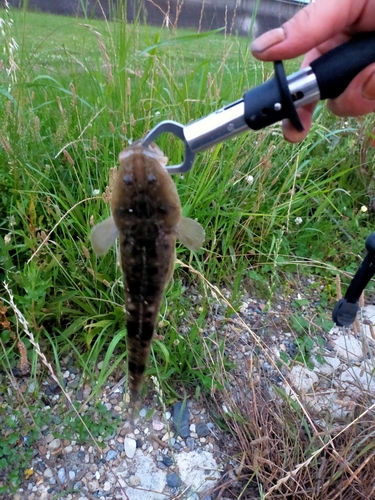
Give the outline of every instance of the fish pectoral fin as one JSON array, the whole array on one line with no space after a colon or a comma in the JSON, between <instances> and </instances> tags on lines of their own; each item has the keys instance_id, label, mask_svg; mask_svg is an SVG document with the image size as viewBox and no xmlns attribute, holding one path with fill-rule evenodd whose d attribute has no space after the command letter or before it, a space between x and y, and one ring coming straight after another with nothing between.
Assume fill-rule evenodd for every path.
<instances>
[{"instance_id":1,"label":"fish pectoral fin","mask_svg":"<svg viewBox=\"0 0 375 500\"><path fill-rule=\"evenodd\" d=\"M177 227L176 234L178 238L189 250L196 251L200 249L204 242L205 236L205 232L202 226L196 221L190 218L182 217Z\"/></svg>"},{"instance_id":2,"label":"fish pectoral fin","mask_svg":"<svg viewBox=\"0 0 375 500\"><path fill-rule=\"evenodd\" d=\"M91 231L90 238L93 250L95 254L100 255L105 255L115 241L118 236L118 230L115 224L112 215L110 217L101 222L93 227Z\"/></svg>"}]
</instances>

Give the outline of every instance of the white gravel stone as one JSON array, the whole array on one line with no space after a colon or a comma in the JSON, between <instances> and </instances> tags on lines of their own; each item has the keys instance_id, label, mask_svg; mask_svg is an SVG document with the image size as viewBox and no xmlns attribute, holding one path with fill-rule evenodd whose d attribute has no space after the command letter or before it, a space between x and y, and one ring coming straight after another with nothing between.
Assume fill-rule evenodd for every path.
<instances>
[{"instance_id":1,"label":"white gravel stone","mask_svg":"<svg viewBox=\"0 0 375 500\"><path fill-rule=\"evenodd\" d=\"M167 432L162 436L162 440L163 442L167 442L169 439L173 438L175 434L174 433L172 430L171 432Z\"/></svg>"},{"instance_id":2,"label":"white gravel stone","mask_svg":"<svg viewBox=\"0 0 375 500\"><path fill-rule=\"evenodd\" d=\"M138 449L136 452L134 459L134 474L129 478L128 464L124 463L120 464L118 467L113 469L113 475L118 478L118 483L123 485L124 490L130 500L166 500L170 498L170 494L166 495L162 493L166 485L166 472L163 470L157 467L152 457L148 455L144 455L142 451ZM126 484L130 478L136 488L131 487L131 485ZM126 483L123 483L123 479L126 479Z\"/></svg>"},{"instance_id":3,"label":"white gravel stone","mask_svg":"<svg viewBox=\"0 0 375 500\"><path fill-rule=\"evenodd\" d=\"M105 492L109 492L111 490L112 486L110 482L108 481L106 481L103 486L103 491Z\"/></svg>"},{"instance_id":4,"label":"white gravel stone","mask_svg":"<svg viewBox=\"0 0 375 500\"><path fill-rule=\"evenodd\" d=\"M147 413L147 409L146 408L142 408L139 413L139 416L143 418L145 417Z\"/></svg>"},{"instance_id":5,"label":"white gravel stone","mask_svg":"<svg viewBox=\"0 0 375 500\"><path fill-rule=\"evenodd\" d=\"M94 479L87 483L87 486L90 492L95 493L99 488L99 484L98 480Z\"/></svg>"},{"instance_id":6,"label":"white gravel stone","mask_svg":"<svg viewBox=\"0 0 375 500\"><path fill-rule=\"evenodd\" d=\"M290 382L295 389L300 390L307 392L312 388L313 384L319 380L317 374L310 370L306 367L299 365L295 365L292 369L289 375ZM286 392L290 394L290 387L286 385Z\"/></svg>"},{"instance_id":7,"label":"white gravel stone","mask_svg":"<svg viewBox=\"0 0 375 500\"><path fill-rule=\"evenodd\" d=\"M51 434L47 434L47 436L45 437L45 441L48 445L52 440L53 442L54 438L53 434L49 433Z\"/></svg>"},{"instance_id":8,"label":"white gravel stone","mask_svg":"<svg viewBox=\"0 0 375 500\"><path fill-rule=\"evenodd\" d=\"M192 487L193 492L203 493L214 487L220 476L217 464L212 454L206 451L200 451L183 452L176 454L175 458L181 480L188 486Z\"/></svg>"},{"instance_id":9,"label":"white gravel stone","mask_svg":"<svg viewBox=\"0 0 375 500\"><path fill-rule=\"evenodd\" d=\"M60 439L56 438L57 439L54 439L48 444L48 448L51 450L55 450L59 448L61 446L61 442Z\"/></svg>"},{"instance_id":10,"label":"white gravel stone","mask_svg":"<svg viewBox=\"0 0 375 500\"><path fill-rule=\"evenodd\" d=\"M322 364L314 357L312 357L312 360L315 366L314 371L323 375L329 376L330 375L337 369L342 365L342 363L338 357L326 357L324 358L325 362L326 363Z\"/></svg>"},{"instance_id":11,"label":"white gravel stone","mask_svg":"<svg viewBox=\"0 0 375 500\"><path fill-rule=\"evenodd\" d=\"M164 423L158 420L153 420L152 422L152 426L154 430L159 431L161 431L164 427Z\"/></svg>"},{"instance_id":12,"label":"white gravel stone","mask_svg":"<svg viewBox=\"0 0 375 500\"><path fill-rule=\"evenodd\" d=\"M332 343L338 354L338 355L347 360L351 360L355 361L363 358L363 351L361 342L351 335L342 335L335 339Z\"/></svg>"},{"instance_id":13,"label":"white gravel stone","mask_svg":"<svg viewBox=\"0 0 375 500\"><path fill-rule=\"evenodd\" d=\"M375 305L366 305L362 310L362 315L370 321L375 325Z\"/></svg>"},{"instance_id":14,"label":"white gravel stone","mask_svg":"<svg viewBox=\"0 0 375 500\"><path fill-rule=\"evenodd\" d=\"M124 449L125 453L128 458L133 458L135 454L136 448L136 441L133 439L127 436L126 435L124 442Z\"/></svg>"},{"instance_id":15,"label":"white gravel stone","mask_svg":"<svg viewBox=\"0 0 375 500\"><path fill-rule=\"evenodd\" d=\"M371 374L364 371L362 367L353 366L344 371L340 376L340 380L341 384L348 394L355 396L359 396L364 390L369 392L375 395L375 374Z\"/></svg>"},{"instance_id":16,"label":"white gravel stone","mask_svg":"<svg viewBox=\"0 0 375 500\"><path fill-rule=\"evenodd\" d=\"M60 468L57 472L57 475L59 480L63 485L66 481L66 473L64 468Z\"/></svg>"},{"instance_id":17,"label":"white gravel stone","mask_svg":"<svg viewBox=\"0 0 375 500\"><path fill-rule=\"evenodd\" d=\"M332 389L321 393L316 393L306 398L307 401L312 410L323 417L321 421L322 423L326 421L325 417L328 413L328 422L340 420L345 420L352 411L351 398L346 397L342 398L339 398L336 390Z\"/></svg>"},{"instance_id":18,"label":"white gravel stone","mask_svg":"<svg viewBox=\"0 0 375 500\"><path fill-rule=\"evenodd\" d=\"M53 477L53 473L51 468L46 468L43 474L45 478L51 478Z\"/></svg>"}]
</instances>

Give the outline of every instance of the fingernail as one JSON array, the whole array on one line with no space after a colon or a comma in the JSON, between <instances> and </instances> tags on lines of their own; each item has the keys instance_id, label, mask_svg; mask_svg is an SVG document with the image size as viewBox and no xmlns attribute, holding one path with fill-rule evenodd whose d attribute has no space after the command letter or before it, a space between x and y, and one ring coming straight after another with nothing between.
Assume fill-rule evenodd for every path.
<instances>
[{"instance_id":1,"label":"fingernail","mask_svg":"<svg viewBox=\"0 0 375 500\"><path fill-rule=\"evenodd\" d=\"M274 29L263 34L252 42L251 47L251 51L260 53L281 42L285 40L286 36L284 31L282 27Z\"/></svg>"},{"instance_id":2,"label":"fingernail","mask_svg":"<svg viewBox=\"0 0 375 500\"><path fill-rule=\"evenodd\" d=\"M375 100L375 72L373 72L369 77L363 86L362 90L362 94L366 99L371 100Z\"/></svg>"}]
</instances>

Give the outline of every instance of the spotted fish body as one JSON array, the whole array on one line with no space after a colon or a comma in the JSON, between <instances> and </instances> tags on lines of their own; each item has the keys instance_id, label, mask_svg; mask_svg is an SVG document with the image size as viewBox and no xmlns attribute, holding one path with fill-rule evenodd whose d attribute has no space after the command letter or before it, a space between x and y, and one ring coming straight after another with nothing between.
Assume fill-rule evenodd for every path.
<instances>
[{"instance_id":1,"label":"spotted fish body","mask_svg":"<svg viewBox=\"0 0 375 500\"><path fill-rule=\"evenodd\" d=\"M104 255L115 239L119 238L120 255L124 281L127 334L129 386L133 400L137 398L141 386L164 290L173 273L175 258L176 236L190 249L198 251L204 240L204 229L195 221L182 217L182 209L175 184L164 167L167 160L155 145L145 148L139 142L120 153L120 166L112 193L111 206L112 217L92 228L91 239L95 254Z\"/></svg>"}]
</instances>

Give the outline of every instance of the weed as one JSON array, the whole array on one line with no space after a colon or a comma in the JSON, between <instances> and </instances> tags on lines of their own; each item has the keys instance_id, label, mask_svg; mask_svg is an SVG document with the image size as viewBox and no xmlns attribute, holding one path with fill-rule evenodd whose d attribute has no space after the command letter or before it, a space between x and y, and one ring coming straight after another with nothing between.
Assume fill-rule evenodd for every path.
<instances>
[{"instance_id":1,"label":"weed","mask_svg":"<svg viewBox=\"0 0 375 500\"><path fill-rule=\"evenodd\" d=\"M71 353L97 394L113 370L122 370L126 358L122 282L115 249L99 260L91 252L88 237L92 225L110 213L106 199L109 169L116 167L119 152L163 119L172 119L185 124L240 98L246 90L265 81L272 75L272 65L255 62L248 51L248 40L226 36L216 32L200 33L127 24L123 13L112 4L116 17L107 21L67 18L20 11L3 10L6 56L1 70L0 97L0 278L13 290L14 298L36 336L30 340L16 314L8 314L9 325L2 333L4 348L0 363L7 373L19 363L14 343L24 342L34 377L38 378L37 361L45 353L59 374L61 359ZM156 340L148 375L156 376L166 402L182 396L185 387L196 387L196 396L227 391L230 365L220 325L208 331L206 327L212 311L212 294L218 295L223 284L230 289L231 303L238 303L249 282L253 290L271 303L287 273L315 274L323 280L340 274L347 280L357 266L365 240L373 223L373 118L343 120L332 116L319 105L316 109L311 133L301 144L293 145L284 142L279 125L238 137L199 155L191 172L175 178L185 215L197 218L207 231L204 251L194 257L178 245L177 252L180 262L161 309L162 323L158 332L165 340ZM265 401L272 446L263 443L257 456L252 444L244 446L250 478L257 474L263 490L281 480L281 474L310 457L295 437L306 430L307 416L303 425L286 408L273 415ZM312 352L320 349L319 335L310 335L311 324L307 324L297 300L291 324L297 338L299 361L309 364ZM249 441L261 438L262 418L257 409L246 407L239 421L256 423L253 427L245 425L234 430ZM173 164L181 162L182 144L168 137L160 137L160 146ZM98 406L95 437L111 433L112 425L106 410ZM19 419L15 432L7 419L6 433L21 444L27 427ZM73 418L74 431L82 440L87 438L84 425L76 414ZM321 311L332 302L332 291L326 287L320 297ZM22 443L19 468L13 469L18 477L27 465L26 449ZM9 444L1 437L2 467L9 457ZM287 74L297 70L297 61L286 62ZM343 474L335 461L330 461L329 472ZM222 316L234 314L227 303ZM2 417L9 419L9 410L2 407ZM357 455L347 458L357 468ZM310 451L317 443L302 442ZM317 326L327 331L328 322Z\"/></svg>"},{"instance_id":2,"label":"weed","mask_svg":"<svg viewBox=\"0 0 375 500\"><path fill-rule=\"evenodd\" d=\"M0 493L9 493L10 490L15 492L21 483L25 473L30 467L31 459L34 453L33 448L40 438L41 429L45 424L49 423L49 418L48 413L44 409L37 405L29 405L27 414L20 408L16 409L13 402L10 398L9 402L3 401L0 405L0 419L2 431L0 438Z\"/></svg>"}]
</instances>

